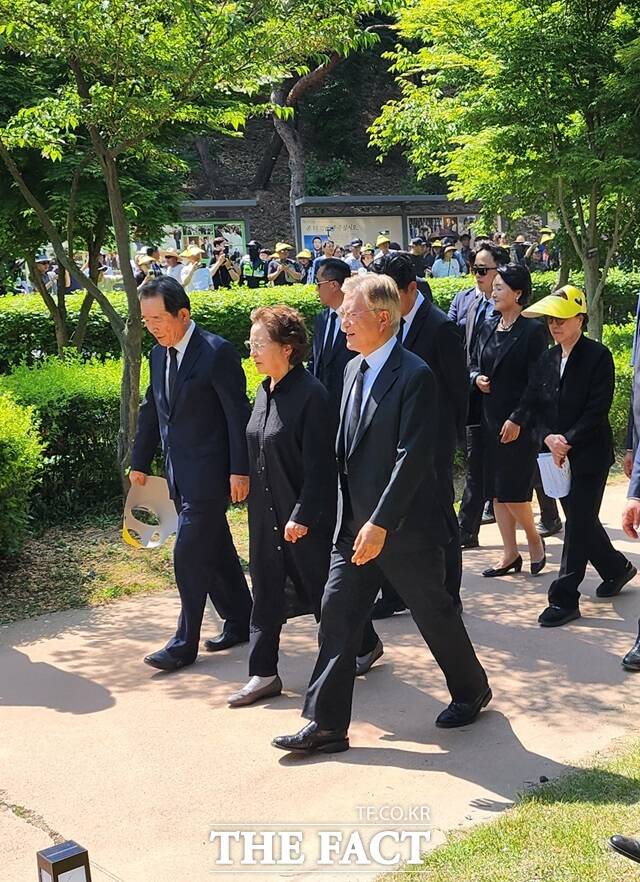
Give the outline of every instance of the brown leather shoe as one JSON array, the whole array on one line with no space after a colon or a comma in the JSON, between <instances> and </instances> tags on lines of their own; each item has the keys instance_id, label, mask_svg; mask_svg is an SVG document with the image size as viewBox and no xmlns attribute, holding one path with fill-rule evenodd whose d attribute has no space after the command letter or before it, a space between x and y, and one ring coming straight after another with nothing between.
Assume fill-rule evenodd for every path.
<instances>
[{"instance_id":1,"label":"brown leather shoe","mask_svg":"<svg viewBox=\"0 0 640 882\"><path fill-rule=\"evenodd\" d=\"M262 699L273 697L281 694L282 690L282 683L280 678L277 674L275 679L270 683L262 687L251 689L251 680L243 688L229 697L228 701L229 707L240 707L249 706Z\"/></svg>"}]
</instances>

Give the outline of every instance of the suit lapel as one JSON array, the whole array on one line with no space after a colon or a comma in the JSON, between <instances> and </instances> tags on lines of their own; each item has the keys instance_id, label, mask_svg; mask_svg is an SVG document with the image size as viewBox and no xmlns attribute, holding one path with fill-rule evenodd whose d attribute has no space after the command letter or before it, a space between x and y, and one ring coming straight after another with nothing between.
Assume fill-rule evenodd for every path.
<instances>
[{"instance_id":1,"label":"suit lapel","mask_svg":"<svg viewBox=\"0 0 640 882\"><path fill-rule=\"evenodd\" d=\"M420 306L417 311L410 326L407 334L403 342L404 348L411 350L412 347L431 309L432 303L425 298L424 302Z\"/></svg>"},{"instance_id":2,"label":"suit lapel","mask_svg":"<svg viewBox=\"0 0 640 882\"><path fill-rule=\"evenodd\" d=\"M173 399L170 411L173 412L181 389L185 379L188 375L190 370L196 362L201 352L202 340L197 325L190 339L180 365L177 375L175 385L173 392Z\"/></svg>"},{"instance_id":3,"label":"suit lapel","mask_svg":"<svg viewBox=\"0 0 640 882\"><path fill-rule=\"evenodd\" d=\"M370 425L380 402L395 382L399 371L402 357L402 345L397 342L389 357L376 378L359 421L351 448L346 458L351 457Z\"/></svg>"},{"instance_id":4,"label":"suit lapel","mask_svg":"<svg viewBox=\"0 0 640 882\"><path fill-rule=\"evenodd\" d=\"M498 349L493 369L494 374L500 363L523 335L525 326L523 323L529 320L519 317L513 327L506 340L502 343ZM499 318L495 325L496 329L499 322Z\"/></svg>"},{"instance_id":5,"label":"suit lapel","mask_svg":"<svg viewBox=\"0 0 640 882\"><path fill-rule=\"evenodd\" d=\"M483 295L476 293L474 300L471 303L467 312L467 318L465 327L466 337L467 351L471 351L472 345L474 337L477 309Z\"/></svg>"},{"instance_id":6,"label":"suit lapel","mask_svg":"<svg viewBox=\"0 0 640 882\"><path fill-rule=\"evenodd\" d=\"M317 370L319 366L328 319L329 313L328 309L324 308L321 314L318 331L314 336L313 346L314 350L314 364Z\"/></svg>"}]
</instances>

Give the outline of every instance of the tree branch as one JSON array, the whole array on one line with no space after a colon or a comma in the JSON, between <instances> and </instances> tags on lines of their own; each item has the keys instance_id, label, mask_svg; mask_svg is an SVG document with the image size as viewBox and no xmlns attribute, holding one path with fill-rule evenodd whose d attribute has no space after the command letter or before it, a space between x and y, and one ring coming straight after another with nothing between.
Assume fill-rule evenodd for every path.
<instances>
[{"instance_id":1,"label":"tree branch","mask_svg":"<svg viewBox=\"0 0 640 882\"><path fill-rule=\"evenodd\" d=\"M67 270L72 277L98 300L120 342L124 340L125 323L123 319L103 293L91 279L84 274L68 256L63 246L61 237L43 206L30 190L5 144L0 137L0 156L14 181L28 205L34 210L47 236L53 247L60 266Z\"/></svg>"},{"instance_id":2,"label":"tree branch","mask_svg":"<svg viewBox=\"0 0 640 882\"><path fill-rule=\"evenodd\" d=\"M67 215L67 242L70 255L73 251L73 247L75 220L75 212L81 176L93 157L93 152L89 150L84 156L76 168L71 182Z\"/></svg>"},{"instance_id":3,"label":"tree branch","mask_svg":"<svg viewBox=\"0 0 640 882\"><path fill-rule=\"evenodd\" d=\"M568 213L565 202L562 178L558 176L558 204L564 225L569 235L577 255L583 260L583 250L578 237L577 232L573 223L573 219L570 219Z\"/></svg>"}]
</instances>

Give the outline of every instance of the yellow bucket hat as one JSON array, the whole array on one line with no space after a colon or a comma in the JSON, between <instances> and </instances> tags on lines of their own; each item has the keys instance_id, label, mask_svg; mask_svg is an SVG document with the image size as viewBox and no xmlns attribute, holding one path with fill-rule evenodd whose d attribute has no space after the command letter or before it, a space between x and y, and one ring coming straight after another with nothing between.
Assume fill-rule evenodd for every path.
<instances>
[{"instance_id":1,"label":"yellow bucket hat","mask_svg":"<svg viewBox=\"0 0 640 882\"><path fill-rule=\"evenodd\" d=\"M587 304L586 295L579 289L571 285L567 285L552 293L523 311L522 315L528 318L544 316L550 316L562 319L572 318L578 315L587 313Z\"/></svg>"},{"instance_id":2,"label":"yellow bucket hat","mask_svg":"<svg viewBox=\"0 0 640 882\"><path fill-rule=\"evenodd\" d=\"M378 247L382 244L386 243L390 243L390 239L388 235L382 234L377 237L376 242L376 247Z\"/></svg>"},{"instance_id":3,"label":"yellow bucket hat","mask_svg":"<svg viewBox=\"0 0 640 882\"><path fill-rule=\"evenodd\" d=\"M180 253L179 257L195 257L201 255L205 253L200 247L194 244L191 244L184 250Z\"/></svg>"},{"instance_id":4,"label":"yellow bucket hat","mask_svg":"<svg viewBox=\"0 0 640 882\"><path fill-rule=\"evenodd\" d=\"M296 256L296 258L301 258L312 259L312 255L310 251L307 249L302 249Z\"/></svg>"},{"instance_id":5,"label":"yellow bucket hat","mask_svg":"<svg viewBox=\"0 0 640 882\"><path fill-rule=\"evenodd\" d=\"M277 242L274 250L276 253L285 250L289 250L289 251L293 250L293 247L285 242Z\"/></svg>"}]
</instances>

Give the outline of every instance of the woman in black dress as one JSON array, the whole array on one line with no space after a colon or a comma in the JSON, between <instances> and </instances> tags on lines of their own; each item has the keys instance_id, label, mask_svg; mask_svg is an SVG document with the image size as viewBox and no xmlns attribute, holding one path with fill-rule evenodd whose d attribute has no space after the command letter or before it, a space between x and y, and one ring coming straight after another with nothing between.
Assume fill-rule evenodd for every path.
<instances>
[{"instance_id":1,"label":"woman in black dress","mask_svg":"<svg viewBox=\"0 0 640 882\"><path fill-rule=\"evenodd\" d=\"M230 706L247 706L260 699L280 695L282 684L277 670L279 639L282 625L290 616L285 586L295 597L295 615L312 612L319 622L321 600L328 572L332 538L336 518L337 474L328 394L323 385L304 368L302 361L308 351L308 338L303 319L297 311L287 306L261 307L253 311L249 347L258 371L268 376L257 390L255 404L247 429L250 469L249 519L250 567L254 600L250 626L249 682L230 698Z\"/></svg>"},{"instance_id":2,"label":"woman in black dress","mask_svg":"<svg viewBox=\"0 0 640 882\"><path fill-rule=\"evenodd\" d=\"M586 295L569 284L535 304L523 313L527 317L545 316L556 345L542 354L522 401L523 418L536 429L544 452L551 453L556 465L561 466L567 458L572 472L569 494L560 500L566 515L563 550L559 574L549 587L548 606L537 619L542 627L561 626L579 617L579 587L585 575L587 562L591 562L603 580L596 590L598 598L615 597L636 574L636 569L622 553L614 548L599 519L599 512L609 470L614 461L614 449L609 414L613 398L615 375L612 354L603 344L584 336L587 319Z\"/></svg>"},{"instance_id":3,"label":"woman in black dress","mask_svg":"<svg viewBox=\"0 0 640 882\"><path fill-rule=\"evenodd\" d=\"M494 317L485 322L480 332L470 366L472 391L480 399L484 473L485 499L494 499L494 512L503 542L503 554L498 566L485 570L482 575L490 577L521 571L523 562L516 543L516 524L520 524L525 530L529 549L531 572L538 575L546 563L544 543L536 531L531 504L533 483L538 447L534 433L518 424L518 408L537 359L547 346L546 330L540 322L529 322L520 315L531 299L531 278L527 269L513 263L497 269L493 285Z\"/></svg>"}]
</instances>

